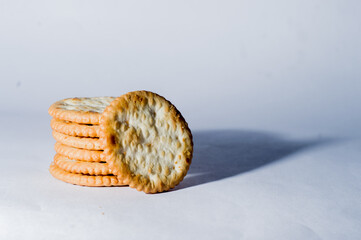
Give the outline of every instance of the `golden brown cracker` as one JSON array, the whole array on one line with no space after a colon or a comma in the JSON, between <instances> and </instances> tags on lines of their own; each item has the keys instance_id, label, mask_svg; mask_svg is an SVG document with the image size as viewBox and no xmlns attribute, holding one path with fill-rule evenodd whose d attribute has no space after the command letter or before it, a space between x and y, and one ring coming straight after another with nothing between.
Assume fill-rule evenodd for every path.
<instances>
[{"instance_id":1,"label":"golden brown cracker","mask_svg":"<svg viewBox=\"0 0 361 240\"><path fill-rule=\"evenodd\" d=\"M52 162L50 166L49 170L53 177L65 182L77 185L93 187L114 186L123 186L127 184L125 184L115 176L112 175L108 176L91 176L82 174L70 173L60 168Z\"/></svg>"},{"instance_id":2,"label":"golden brown cracker","mask_svg":"<svg viewBox=\"0 0 361 240\"><path fill-rule=\"evenodd\" d=\"M63 144L59 142L56 142L54 147L56 152L69 158L81 161L96 162L103 162L102 157L103 150L93 150L81 149L68 146Z\"/></svg>"},{"instance_id":3,"label":"golden brown cracker","mask_svg":"<svg viewBox=\"0 0 361 240\"><path fill-rule=\"evenodd\" d=\"M113 97L93 97L91 98L70 98L61 100L56 102L50 106L48 112L53 118L77 123L90 124L99 124L100 119L101 115L104 110L114 99Z\"/></svg>"},{"instance_id":4,"label":"golden brown cracker","mask_svg":"<svg viewBox=\"0 0 361 240\"><path fill-rule=\"evenodd\" d=\"M192 135L188 125L176 107L164 98L154 93L145 91L137 91L123 95L112 102L104 111L100 122L101 132L101 139L104 150L104 158L108 164L112 172L131 187L147 193L152 193L165 191L174 187L182 181L188 170L193 156L193 146Z\"/></svg>"},{"instance_id":5,"label":"golden brown cracker","mask_svg":"<svg viewBox=\"0 0 361 240\"><path fill-rule=\"evenodd\" d=\"M66 135L84 137L99 137L100 128L99 125L87 124L80 124L56 119L52 119L51 122L51 128L56 131L62 133Z\"/></svg>"},{"instance_id":6,"label":"golden brown cracker","mask_svg":"<svg viewBox=\"0 0 361 240\"><path fill-rule=\"evenodd\" d=\"M66 145L77 148L92 150L103 150L103 145L102 140L101 142L99 138L76 137L67 135L54 131L52 133L55 140L65 145Z\"/></svg>"},{"instance_id":7,"label":"golden brown cracker","mask_svg":"<svg viewBox=\"0 0 361 240\"><path fill-rule=\"evenodd\" d=\"M57 153L54 157L54 164L65 171L73 173L75 173L93 175L107 175L112 174L112 173L109 168L107 163L90 162L80 161L75 160L67 158L68 157L58 154Z\"/></svg>"}]
</instances>

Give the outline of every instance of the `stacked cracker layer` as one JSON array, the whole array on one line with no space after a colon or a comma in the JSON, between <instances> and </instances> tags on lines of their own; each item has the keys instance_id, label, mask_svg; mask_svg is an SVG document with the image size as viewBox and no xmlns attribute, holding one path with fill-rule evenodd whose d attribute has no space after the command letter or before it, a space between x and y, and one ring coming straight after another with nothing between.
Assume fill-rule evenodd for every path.
<instances>
[{"instance_id":1,"label":"stacked cracker layer","mask_svg":"<svg viewBox=\"0 0 361 240\"><path fill-rule=\"evenodd\" d=\"M79 98L64 99L53 104L49 109L49 114L54 118L50 121L53 132L53 136L56 140L55 148L56 154L50 168L51 174L56 178L69 183L86 186L119 186L126 185L148 193L162 192L172 188L182 181L188 170L191 162L193 149L192 136L187 124L177 109L166 99L154 93L143 91L138 91L125 94L117 98L109 97Z\"/></svg>"},{"instance_id":2,"label":"stacked cracker layer","mask_svg":"<svg viewBox=\"0 0 361 240\"><path fill-rule=\"evenodd\" d=\"M56 154L50 167L50 171L53 176L68 183L87 186L112 186L125 185L113 175L108 166L102 159L103 148L100 142L100 128L99 124L101 112L115 99L110 97L100 97L98 98L75 98L62 100L55 103L49 108L49 113L53 118L51 121L52 134L56 141L55 148Z\"/></svg>"}]
</instances>

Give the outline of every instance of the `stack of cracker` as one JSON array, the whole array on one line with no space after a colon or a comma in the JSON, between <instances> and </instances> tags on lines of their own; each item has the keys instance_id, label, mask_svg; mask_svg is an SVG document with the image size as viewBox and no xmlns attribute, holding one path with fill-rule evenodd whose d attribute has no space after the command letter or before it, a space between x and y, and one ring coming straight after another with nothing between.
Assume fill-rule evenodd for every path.
<instances>
[{"instance_id":1,"label":"stack of cracker","mask_svg":"<svg viewBox=\"0 0 361 240\"><path fill-rule=\"evenodd\" d=\"M100 128L99 123L101 114L104 110L115 98L109 97L94 97L92 98L72 98L59 101L53 104L49 109L49 113L53 118L51 121L52 134L56 141L55 146L56 154L50 168L50 172L54 177L66 182L79 185L90 186L112 186L125 185L112 174L106 162L102 159L103 147L99 139L100 135Z\"/></svg>"},{"instance_id":2,"label":"stack of cracker","mask_svg":"<svg viewBox=\"0 0 361 240\"><path fill-rule=\"evenodd\" d=\"M51 125L56 142L55 147L56 154L50 168L50 173L57 179L73 184L87 186L118 186L127 185L140 191L151 193L166 191L174 187L182 181L190 166L193 154L193 146L192 135L185 120L175 106L164 98L154 93L145 91L135 91L123 95L117 98L109 97L77 98L64 99L51 105L48 112L52 116Z\"/></svg>"}]
</instances>

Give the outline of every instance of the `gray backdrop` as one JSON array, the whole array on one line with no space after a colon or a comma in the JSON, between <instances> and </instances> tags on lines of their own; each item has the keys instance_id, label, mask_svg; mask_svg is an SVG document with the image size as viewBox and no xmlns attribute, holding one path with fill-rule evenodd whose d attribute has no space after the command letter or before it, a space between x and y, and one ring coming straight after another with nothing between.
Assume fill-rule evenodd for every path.
<instances>
[{"instance_id":1,"label":"gray backdrop","mask_svg":"<svg viewBox=\"0 0 361 240\"><path fill-rule=\"evenodd\" d=\"M255 1L72 1L0 1L0 114L17 113L45 115L50 104L59 99L78 96L117 96L129 91L143 89L154 91L171 100L181 111L193 129L235 128L332 135L359 135L361 124L360 104L361 50L361 1L316 0L312 1L261 0Z\"/></svg>"}]
</instances>

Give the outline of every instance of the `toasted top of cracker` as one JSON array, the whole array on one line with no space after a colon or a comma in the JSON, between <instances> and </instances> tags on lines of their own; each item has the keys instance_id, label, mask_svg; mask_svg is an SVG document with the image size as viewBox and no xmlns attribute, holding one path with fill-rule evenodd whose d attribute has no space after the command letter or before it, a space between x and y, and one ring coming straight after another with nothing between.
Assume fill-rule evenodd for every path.
<instances>
[{"instance_id":1,"label":"toasted top of cracker","mask_svg":"<svg viewBox=\"0 0 361 240\"><path fill-rule=\"evenodd\" d=\"M183 179L187 172L191 162L193 151L193 147L192 136L187 124L178 110L168 101L164 98L154 93L143 91L139 91L129 93L120 97L115 100L107 107L102 116L100 124L102 129L101 134L105 148L104 153L111 169L122 179L128 182L130 186L148 193L160 192L165 191L175 186Z\"/></svg>"},{"instance_id":2,"label":"toasted top of cracker","mask_svg":"<svg viewBox=\"0 0 361 240\"><path fill-rule=\"evenodd\" d=\"M104 110L115 98L113 97L93 97L89 98L71 98L58 101L51 105L48 111L51 116L56 119L78 123L85 124L99 124L101 114Z\"/></svg>"},{"instance_id":3,"label":"toasted top of cracker","mask_svg":"<svg viewBox=\"0 0 361 240\"><path fill-rule=\"evenodd\" d=\"M71 98L62 100L57 102L57 107L66 110L68 110L90 112L102 113L107 106L116 98L113 97L93 97L89 98Z\"/></svg>"}]
</instances>

